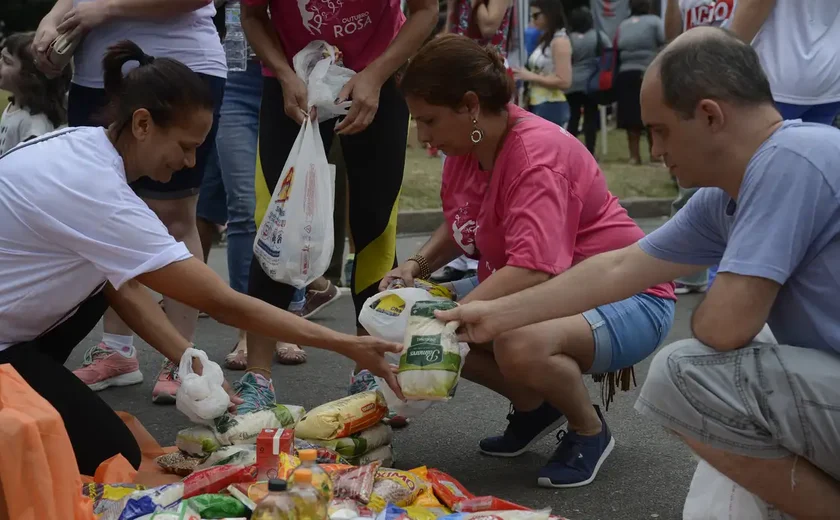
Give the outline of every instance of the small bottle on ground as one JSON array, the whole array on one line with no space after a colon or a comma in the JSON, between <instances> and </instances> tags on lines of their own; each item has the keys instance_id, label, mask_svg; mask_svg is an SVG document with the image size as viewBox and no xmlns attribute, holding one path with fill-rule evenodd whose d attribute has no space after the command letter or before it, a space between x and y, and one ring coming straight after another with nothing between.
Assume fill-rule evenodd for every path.
<instances>
[{"instance_id":1,"label":"small bottle on ground","mask_svg":"<svg viewBox=\"0 0 840 520\"><path fill-rule=\"evenodd\" d=\"M296 520L296 505L291 495L287 491L287 481L276 479L271 479L268 484L269 493L256 507L251 517L251 520Z\"/></svg>"},{"instance_id":2,"label":"small bottle on ground","mask_svg":"<svg viewBox=\"0 0 840 520\"><path fill-rule=\"evenodd\" d=\"M301 465L289 476L289 489L293 488L297 481L299 471L308 470L311 474L311 485L320 493L327 504L333 499L333 484L329 475L317 463L317 450L313 449L299 450L298 455L301 461Z\"/></svg>"},{"instance_id":3,"label":"small bottle on ground","mask_svg":"<svg viewBox=\"0 0 840 520\"><path fill-rule=\"evenodd\" d=\"M323 520L327 518L328 507L329 501L325 499L322 493L314 487L312 482L313 474L309 469L304 468L296 470L296 480L290 491L295 507L295 511L297 516L296 520Z\"/></svg>"}]
</instances>

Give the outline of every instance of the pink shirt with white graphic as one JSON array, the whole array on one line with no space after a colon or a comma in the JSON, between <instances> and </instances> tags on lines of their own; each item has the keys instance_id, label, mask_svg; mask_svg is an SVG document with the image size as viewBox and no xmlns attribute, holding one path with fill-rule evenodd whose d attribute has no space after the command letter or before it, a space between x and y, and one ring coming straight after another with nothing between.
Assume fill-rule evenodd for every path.
<instances>
[{"instance_id":1,"label":"pink shirt with white graphic","mask_svg":"<svg viewBox=\"0 0 840 520\"><path fill-rule=\"evenodd\" d=\"M322 40L337 47L343 53L344 66L358 72L362 70L385 51L396 36L405 21L399 0L242 0L246 4L252 6L269 6L272 20L289 63L297 53L312 41ZM273 75L264 68L264 75Z\"/></svg>"},{"instance_id":2,"label":"pink shirt with white graphic","mask_svg":"<svg viewBox=\"0 0 840 520\"><path fill-rule=\"evenodd\" d=\"M481 282L503 266L514 266L556 275L589 257L633 244L645 235L607 189L606 181L595 160L578 140L559 127L512 104L508 108L512 125L499 152L493 171L482 171L474 155L445 158L441 194L445 218L452 231L452 236L468 256L479 260L478 276ZM671 283L652 287L646 293L675 300Z\"/></svg>"}]
</instances>

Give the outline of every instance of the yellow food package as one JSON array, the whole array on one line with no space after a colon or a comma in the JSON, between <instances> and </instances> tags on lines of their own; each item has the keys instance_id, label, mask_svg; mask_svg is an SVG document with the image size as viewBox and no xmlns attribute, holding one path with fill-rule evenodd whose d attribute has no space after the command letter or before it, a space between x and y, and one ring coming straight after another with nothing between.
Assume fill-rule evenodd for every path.
<instances>
[{"instance_id":1,"label":"yellow food package","mask_svg":"<svg viewBox=\"0 0 840 520\"><path fill-rule=\"evenodd\" d=\"M406 507L414 504L417 499L428 487L425 482L414 473L387 468L380 468L377 472L371 498L368 507L375 512L381 512L389 502L399 507Z\"/></svg>"},{"instance_id":2,"label":"yellow food package","mask_svg":"<svg viewBox=\"0 0 840 520\"><path fill-rule=\"evenodd\" d=\"M427 483L427 467L422 466L411 470L409 472L419 477L426 484L424 489L419 495L412 505L421 507L437 516L445 516L453 513L438 500L434 493L433 488ZM414 520L420 520L413 517L409 511L409 516Z\"/></svg>"},{"instance_id":3,"label":"yellow food package","mask_svg":"<svg viewBox=\"0 0 840 520\"><path fill-rule=\"evenodd\" d=\"M421 506L415 505L404 507L404 509L411 520L434 520L439 517L436 513L431 510Z\"/></svg>"},{"instance_id":4,"label":"yellow food package","mask_svg":"<svg viewBox=\"0 0 840 520\"><path fill-rule=\"evenodd\" d=\"M296 437L303 439L320 440L330 440L342 437L346 437L374 426L381 421L387 412L387 406L381 393L375 390L371 390L330 402L312 409L299 421L295 430Z\"/></svg>"},{"instance_id":5,"label":"yellow food package","mask_svg":"<svg viewBox=\"0 0 840 520\"><path fill-rule=\"evenodd\" d=\"M294 455L290 455L284 452L280 452L278 458L278 468L277 479L288 480L291 474L301 463L300 459Z\"/></svg>"}]
</instances>

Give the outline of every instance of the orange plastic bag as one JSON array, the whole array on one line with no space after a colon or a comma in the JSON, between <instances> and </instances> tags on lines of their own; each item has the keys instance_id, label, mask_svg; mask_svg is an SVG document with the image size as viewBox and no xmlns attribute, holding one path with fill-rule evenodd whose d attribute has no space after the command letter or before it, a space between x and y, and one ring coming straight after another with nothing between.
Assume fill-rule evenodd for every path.
<instances>
[{"instance_id":1,"label":"orange plastic bag","mask_svg":"<svg viewBox=\"0 0 840 520\"><path fill-rule=\"evenodd\" d=\"M140 448L142 456L141 465L132 483L140 484L150 488L156 487L181 481L182 477L167 473L157 464L155 459L159 456L177 451L177 447L162 447L134 416L125 412L116 412L126 425L134 436ZM108 483L124 483L122 482L104 482Z\"/></svg>"},{"instance_id":2,"label":"orange plastic bag","mask_svg":"<svg viewBox=\"0 0 840 520\"><path fill-rule=\"evenodd\" d=\"M49 519L94 520L91 500L80 493L82 481L71 443L60 415L49 403L30 387L10 364L0 365L0 464L0 519L31 520Z\"/></svg>"},{"instance_id":3,"label":"orange plastic bag","mask_svg":"<svg viewBox=\"0 0 840 520\"><path fill-rule=\"evenodd\" d=\"M100 464L95 473L93 482L102 484L117 483L134 483L137 472L123 455L117 454Z\"/></svg>"}]
</instances>

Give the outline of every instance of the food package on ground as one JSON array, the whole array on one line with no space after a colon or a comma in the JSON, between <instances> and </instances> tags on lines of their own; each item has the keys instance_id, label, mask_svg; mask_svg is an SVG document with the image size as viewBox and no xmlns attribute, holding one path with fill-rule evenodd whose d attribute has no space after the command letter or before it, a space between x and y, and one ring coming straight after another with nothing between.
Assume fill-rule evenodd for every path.
<instances>
[{"instance_id":1,"label":"food package on ground","mask_svg":"<svg viewBox=\"0 0 840 520\"><path fill-rule=\"evenodd\" d=\"M349 464L349 461L344 457L332 449L323 447L315 444L311 441L303 439L295 438L295 446L296 454L302 450L311 449L315 449L317 452L317 457L316 462L319 464Z\"/></svg>"},{"instance_id":2,"label":"food package on ground","mask_svg":"<svg viewBox=\"0 0 840 520\"><path fill-rule=\"evenodd\" d=\"M406 399L435 400L447 400L453 395L459 379L461 369L469 349L465 343L459 343L457 337L458 322L443 323L434 316L436 310L449 310L457 305L453 302L417 302L412 306L404 340L404 348L401 354L397 378Z\"/></svg>"},{"instance_id":3,"label":"food package on ground","mask_svg":"<svg viewBox=\"0 0 840 520\"><path fill-rule=\"evenodd\" d=\"M452 511L441 503L436 496L432 487L428 485L428 469L424 466L409 471L421 478L427 485L423 492L421 493L412 505L422 507L431 512L437 517L449 515Z\"/></svg>"},{"instance_id":4,"label":"food package on ground","mask_svg":"<svg viewBox=\"0 0 840 520\"><path fill-rule=\"evenodd\" d=\"M228 465L243 465L247 466L256 464L257 460L257 447L254 445L239 445L235 446L226 446L209 455L204 461L194 469L200 470L215 466Z\"/></svg>"},{"instance_id":5,"label":"food package on ground","mask_svg":"<svg viewBox=\"0 0 840 520\"><path fill-rule=\"evenodd\" d=\"M396 460L394 451L391 445L386 445L375 449L363 455L348 459L351 464L358 466L369 464L376 461L381 462L382 466L387 467L392 467Z\"/></svg>"},{"instance_id":6,"label":"food package on ground","mask_svg":"<svg viewBox=\"0 0 840 520\"><path fill-rule=\"evenodd\" d=\"M339 498L331 501L328 507L328 516L330 520L353 520L359 517L359 509L355 500Z\"/></svg>"},{"instance_id":7,"label":"food package on ground","mask_svg":"<svg viewBox=\"0 0 840 520\"><path fill-rule=\"evenodd\" d=\"M376 517L376 520L411 520L408 515L407 511L393 504L389 503L387 506L382 509Z\"/></svg>"},{"instance_id":8,"label":"food package on ground","mask_svg":"<svg viewBox=\"0 0 840 520\"><path fill-rule=\"evenodd\" d=\"M460 501L455 508L457 512L480 512L489 511L516 510L529 511L529 508L492 496L482 496Z\"/></svg>"},{"instance_id":9,"label":"food package on ground","mask_svg":"<svg viewBox=\"0 0 840 520\"><path fill-rule=\"evenodd\" d=\"M333 483L333 493L335 498L351 499L363 504L368 504L371 499L373 488L378 470L381 464L377 461L367 465L358 467L354 466L335 464L329 464L321 465L321 468L326 471Z\"/></svg>"},{"instance_id":10,"label":"food package on ground","mask_svg":"<svg viewBox=\"0 0 840 520\"><path fill-rule=\"evenodd\" d=\"M268 480L276 477L279 461L278 457L283 453L290 455L294 455L295 451L294 441L295 435L294 429L265 429L261 431L256 440L256 461L258 473L258 480Z\"/></svg>"},{"instance_id":11,"label":"food package on ground","mask_svg":"<svg viewBox=\"0 0 840 520\"><path fill-rule=\"evenodd\" d=\"M290 405L278 405L274 408L261 410L241 415L226 414L215 421L214 426L214 431L221 445L255 444L257 436L265 429L273 429L289 427L293 427L295 422L303 415L303 408Z\"/></svg>"},{"instance_id":12,"label":"food package on ground","mask_svg":"<svg viewBox=\"0 0 840 520\"><path fill-rule=\"evenodd\" d=\"M188 499L187 501L190 507L199 514L202 519L217 519L229 517L239 517L247 515L246 507L240 501L233 497L219 494L204 494Z\"/></svg>"},{"instance_id":13,"label":"food package on ground","mask_svg":"<svg viewBox=\"0 0 840 520\"><path fill-rule=\"evenodd\" d=\"M310 410L298 423L295 432L298 437L309 440L330 440L342 437L346 437L369 428L380 422L387 412L387 407L381 393L375 390L370 390L327 403Z\"/></svg>"},{"instance_id":14,"label":"food package on ground","mask_svg":"<svg viewBox=\"0 0 840 520\"><path fill-rule=\"evenodd\" d=\"M190 456L178 451L159 456L155 459L157 464L166 472L180 476L187 476L194 472L201 462L200 458Z\"/></svg>"},{"instance_id":15,"label":"food package on ground","mask_svg":"<svg viewBox=\"0 0 840 520\"><path fill-rule=\"evenodd\" d=\"M82 486L82 495L90 498L93 503L93 512L98 516L107 514L117 519L123 508L123 499L137 491L145 490L144 486L135 484L114 484L110 485L106 484L89 483Z\"/></svg>"},{"instance_id":16,"label":"food package on ground","mask_svg":"<svg viewBox=\"0 0 840 520\"><path fill-rule=\"evenodd\" d=\"M312 443L320 446L332 449L341 455L347 457L357 457L368 453L377 448L390 444L393 437L393 432L390 426L380 422L379 424L360 432L355 433L348 437L343 437L327 441L319 440L313 440Z\"/></svg>"},{"instance_id":17,"label":"food package on ground","mask_svg":"<svg viewBox=\"0 0 840 520\"><path fill-rule=\"evenodd\" d=\"M480 519L485 520L489 519L498 520L549 520L551 516L551 509L537 511L525 510L488 511L471 513L454 513L443 518L440 520L476 520Z\"/></svg>"},{"instance_id":18,"label":"food package on ground","mask_svg":"<svg viewBox=\"0 0 840 520\"><path fill-rule=\"evenodd\" d=\"M231 485L227 488L227 492L233 497L240 501L249 510L253 511L257 504L265 498L268 494L268 482L250 482L248 483L240 483Z\"/></svg>"},{"instance_id":19,"label":"food package on ground","mask_svg":"<svg viewBox=\"0 0 840 520\"><path fill-rule=\"evenodd\" d=\"M380 468L377 472L369 507L374 511L379 512L383 510L386 504L390 503L400 507L411 505L427 487L424 481L415 474L410 472L388 468Z\"/></svg>"},{"instance_id":20,"label":"food package on ground","mask_svg":"<svg viewBox=\"0 0 840 520\"><path fill-rule=\"evenodd\" d=\"M217 493L232 484L243 482L255 481L256 475L256 466L229 465L225 466L217 466L194 472L183 481L184 489L183 498L190 498L196 495Z\"/></svg>"},{"instance_id":21,"label":"food package on ground","mask_svg":"<svg viewBox=\"0 0 840 520\"><path fill-rule=\"evenodd\" d=\"M180 501L183 497L185 488L184 483L180 482L155 488L149 490L139 491L125 497L122 511L118 520L135 520L172 507Z\"/></svg>"},{"instance_id":22,"label":"food package on ground","mask_svg":"<svg viewBox=\"0 0 840 520\"><path fill-rule=\"evenodd\" d=\"M195 456L202 457L214 452L220 448L220 444L213 430L206 426L195 426L179 431L176 437L176 447L180 450L190 455Z\"/></svg>"},{"instance_id":23,"label":"food package on ground","mask_svg":"<svg viewBox=\"0 0 840 520\"><path fill-rule=\"evenodd\" d=\"M277 456L264 457L261 461L258 457L256 468L257 476L256 480L265 481L275 479L287 480L293 471L301 464L301 460L296 456L281 451Z\"/></svg>"},{"instance_id":24,"label":"food package on ground","mask_svg":"<svg viewBox=\"0 0 840 520\"><path fill-rule=\"evenodd\" d=\"M409 288L394 286L387 290L379 293L367 299L360 312L359 323L372 335L396 343L402 342L408 322L411 307L418 301L438 301L443 302L452 300L450 292L442 287L432 293L422 288Z\"/></svg>"},{"instance_id":25,"label":"food package on ground","mask_svg":"<svg viewBox=\"0 0 840 520\"><path fill-rule=\"evenodd\" d=\"M410 520L436 520L440 516L446 516L437 513L433 510L417 505L412 505L404 508L405 511Z\"/></svg>"},{"instance_id":26,"label":"food package on ground","mask_svg":"<svg viewBox=\"0 0 840 520\"><path fill-rule=\"evenodd\" d=\"M200 515L190 507L188 503L182 501L181 503L168 510L155 513L141 520L202 520Z\"/></svg>"},{"instance_id":27,"label":"food package on ground","mask_svg":"<svg viewBox=\"0 0 840 520\"><path fill-rule=\"evenodd\" d=\"M459 503L465 500L474 499L476 496L471 493L458 481L449 475L436 469L428 469L427 472L426 480L431 483L434 493L437 497L445 506L454 511Z\"/></svg>"}]
</instances>

